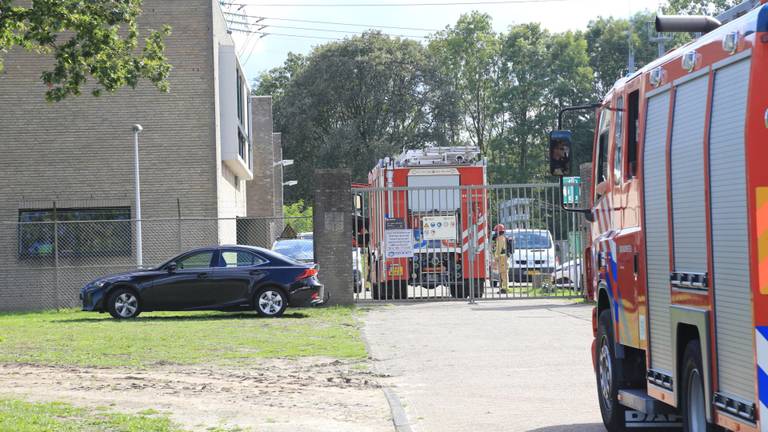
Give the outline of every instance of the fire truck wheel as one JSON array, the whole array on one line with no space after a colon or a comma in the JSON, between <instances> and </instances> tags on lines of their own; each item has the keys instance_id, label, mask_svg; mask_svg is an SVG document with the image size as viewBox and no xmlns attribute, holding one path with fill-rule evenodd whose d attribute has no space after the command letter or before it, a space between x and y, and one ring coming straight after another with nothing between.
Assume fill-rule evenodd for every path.
<instances>
[{"instance_id":1,"label":"fire truck wheel","mask_svg":"<svg viewBox=\"0 0 768 432\"><path fill-rule=\"evenodd\" d=\"M475 298L482 298L485 292L485 279L476 279L474 282L474 286Z\"/></svg>"},{"instance_id":2,"label":"fire truck wheel","mask_svg":"<svg viewBox=\"0 0 768 432\"><path fill-rule=\"evenodd\" d=\"M372 297L375 300L383 300L384 298L382 286L379 284L374 283L371 287L371 291Z\"/></svg>"},{"instance_id":3,"label":"fire truck wheel","mask_svg":"<svg viewBox=\"0 0 768 432\"><path fill-rule=\"evenodd\" d=\"M450 290L451 297L456 298L464 298L468 297L469 280L463 280L451 285Z\"/></svg>"},{"instance_id":4,"label":"fire truck wheel","mask_svg":"<svg viewBox=\"0 0 768 432\"><path fill-rule=\"evenodd\" d=\"M613 329L610 310L605 310L599 315L596 351L597 360L596 369L597 386L599 403L603 421L606 428L609 432L616 432L625 431L625 409L618 401L618 383L620 379L618 375L618 365L614 350L613 337Z\"/></svg>"},{"instance_id":5,"label":"fire truck wheel","mask_svg":"<svg viewBox=\"0 0 768 432\"><path fill-rule=\"evenodd\" d=\"M706 402L704 390L704 382L701 351L699 340L692 340L687 345L684 353L683 362L683 378L681 392L681 403L680 408L683 419L683 432L713 432L719 429L706 421Z\"/></svg>"},{"instance_id":6,"label":"fire truck wheel","mask_svg":"<svg viewBox=\"0 0 768 432\"><path fill-rule=\"evenodd\" d=\"M408 284L404 281L390 281L380 284L374 284L372 287L372 296L374 300L391 300L408 299Z\"/></svg>"}]
</instances>

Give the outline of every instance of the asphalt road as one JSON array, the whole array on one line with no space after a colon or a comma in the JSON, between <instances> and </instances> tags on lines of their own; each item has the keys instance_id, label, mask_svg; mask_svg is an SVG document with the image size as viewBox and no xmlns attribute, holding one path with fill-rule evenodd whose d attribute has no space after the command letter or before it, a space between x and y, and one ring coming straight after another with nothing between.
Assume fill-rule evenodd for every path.
<instances>
[{"instance_id":1,"label":"asphalt road","mask_svg":"<svg viewBox=\"0 0 768 432\"><path fill-rule=\"evenodd\" d=\"M378 372L391 376L383 380L400 399L412 430L418 432L481 431L604 432L600 417L589 349L591 342L591 306L574 304L565 300L507 300L478 302L475 306L462 302L409 303L375 306L366 314L364 330Z\"/></svg>"}]
</instances>

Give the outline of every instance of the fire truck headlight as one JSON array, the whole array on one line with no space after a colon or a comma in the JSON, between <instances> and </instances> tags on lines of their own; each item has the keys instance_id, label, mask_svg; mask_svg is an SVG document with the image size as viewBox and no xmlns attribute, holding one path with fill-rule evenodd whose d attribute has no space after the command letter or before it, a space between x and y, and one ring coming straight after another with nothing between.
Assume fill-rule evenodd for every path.
<instances>
[{"instance_id":1,"label":"fire truck headlight","mask_svg":"<svg viewBox=\"0 0 768 432\"><path fill-rule=\"evenodd\" d=\"M682 60L682 67L689 72L693 71L695 68L697 63L698 55L696 51L688 51L683 55Z\"/></svg>"},{"instance_id":2,"label":"fire truck headlight","mask_svg":"<svg viewBox=\"0 0 768 432\"><path fill-rule=\"evenodd\" d=\"M738 48L739 34L738 32L731 32L724 36L722 43L723 50L731 54L734 54Z\"/></svg>"},{"instance_id":3,"label":"fire truck headlight","mask_svg":"<svg viewBox=\"0 0 768 432\"><path fill-rule=\"evenodd\" d=\"M662 83L663 75L663 69L660 67L658 67L651 71L650 78L650 80L651 84L655 87L660 87L658 86Z\"/></svg>"}]
</instances>

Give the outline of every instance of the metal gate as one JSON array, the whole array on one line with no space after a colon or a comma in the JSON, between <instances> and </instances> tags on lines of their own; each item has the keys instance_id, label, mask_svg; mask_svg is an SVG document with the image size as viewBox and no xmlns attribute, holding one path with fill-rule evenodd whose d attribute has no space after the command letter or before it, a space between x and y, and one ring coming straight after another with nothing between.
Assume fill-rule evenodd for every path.
<instances>
[{"instance_id":1,"label":"metal gate","mask_svg":"<svg viewBox=\"0 0 768 432\"><path fill-rule=\"evenodd\" d=\"M355 302L405 300L417 301L538 298L583 298L582 253L587 239L583 229L582 218L560 208L562 189L558 184L515 184L511 185L469 186L366 187L353 188L354 206L354 246Z\"/></svg>"}]
</instances>

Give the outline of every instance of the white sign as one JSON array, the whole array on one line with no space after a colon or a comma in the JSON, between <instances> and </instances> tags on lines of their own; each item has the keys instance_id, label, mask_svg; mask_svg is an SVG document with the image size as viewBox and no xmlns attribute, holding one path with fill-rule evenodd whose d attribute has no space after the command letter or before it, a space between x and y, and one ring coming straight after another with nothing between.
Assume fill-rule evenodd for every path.
<instances>
[{"instance_id":1,"label":"white sign","mask_svg":"<svg viewBox=\"0 0 768 432\"><path fill-rule=\"evenodd\" d=\"M413 237L412 230L408 229L392 229L385 231L386 258L408 258L413 257Z\"/></svg>"},{"instance_id":2,"label":"white sign","mask_svg":"<svg viewBox=\"0 0 768 432\"><path fill-rule=\"evenodd\" d=\"M452 168L428 169L418 168L420 169L410 169L408 176L444 176L446 175L455 176L459 175L458 169Z\"/></svg>"},{"instance_id":3,"label":"white sign","mask_svg":"<svg viewBox=\"0 0 768 432\"><path fill-rule=\"evenodd\" d=\"M426 240L456 240L457 232L456 218L454 214L453 216L431 216L423 217L422 222L422 228L423 238Z\"/></svg>"}]
</instances>

